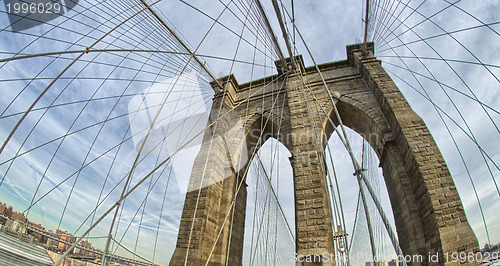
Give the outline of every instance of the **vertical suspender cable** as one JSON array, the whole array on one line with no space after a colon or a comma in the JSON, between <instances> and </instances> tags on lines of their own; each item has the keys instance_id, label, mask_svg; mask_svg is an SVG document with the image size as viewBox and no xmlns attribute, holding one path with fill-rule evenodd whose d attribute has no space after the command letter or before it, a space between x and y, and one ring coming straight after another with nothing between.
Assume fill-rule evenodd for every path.
<instances>
[{"instance_id":1,"label":"vertical suspender cable","mask_svg":"<svg viewBox=\"0 0 500 266\"><path fill-rule=\"evenodd\" d=\"M285 43L291 60L293 60L293 54L291 48L291 47L288 36L286 31L284 22L283 21L281 12L278 5L277 0L272 0L276 15L278 19Z\"/></svg>"},{"instance_id":2,"label":"vertical suspender cable","mask_svg":"<svg viewBox=\"0 0 500 266\"><path fill-rule=\"evenodd\" d=\"M275 47L281 60L282 60L283 66L287 66L286 65L285 59L280 47L273 30L269 22L268 18L260 1L261 0L255 0L255 1L260 12L264 20L264 22L268 30L275 45Z\"/></svg>"},{"instance_id":3,"label":"vertical suspender cable","mask_svg":"<svg viewBox=\"0 0 500 266\"><path fill-rule=\"evenodd\" d=\"M363 50L363 54L367 53L366 52L367 41L368 35L368 29L369 11L369 0L366 0L366 2L365 9L366 7L365 14L365 21L364 35Z\"/></svg>"},{"instance_id":4,"label":"vertical suspender cable","mask_svg":"<svg viewBox=\"0 0 500 266\"><path fill-rule=\"evenodd\" d=\"M374 202L381 217L396 253L398 256L404 256L400 247L396 236L393 231L391 227L388 219L384 212L380 203L374 192L362 171L360 171L360 166L355 157L352 151L349 141L348 142L346 131L333 99L333 97L315 60L303 37L297 28L297 32L314 64L326 91L329 97L328 97L333 107L334 112L343 134L345 138L343 141L341 134L335 126L334 129L340 137L348 152L350 156L355 170L358 178L361 178L365 184L371 197ZM403 260L401 265L406 265L405 261Z\"/></svg>"},{"instance_id":5,"label":"vertical suspender cable","mask_svg":"<svg viewBox=\"0 0 500 266\"><path fill-rule=\"evenodd\" d=\"M179 43L192 57L203 69L214 81L218 83L218 84L221 88L223 87L219 80L209 71L205 64L200 61L199 59L189 48L175 32L166 24L164 20L159 17L157 13L153 10L151 6L144 1L146 0L141 0L142 3L151 13L169 32Z\"/></svg>"},{"instance_id":6,"label":"vertical suspender cable","mask_svg":"<svg viewBox=\"0 0 500 266\"><path fill-rule=\"evenodd\" d=\"M294 28L295 26L295 15L294 0L291 0L292 17L292 24ZM296 49L295 44L296 43L295 30L292 30L292 34L293 34L292 38L292 42L294 46L294 50Z\"/></svg>"},{"instance_id":7,"label":"vertical suspender cable","mask_svg":"<svg viewBox=\"0 0 500 266\"><path fill-rule=\"evenodd\" d=\"M372 261L376 262L376 254L375 245L372 226L369 212L363 185L361 181L361 178L358 177L357 179L359 187L365 214L365 218L366 218L369 235L370 243L372 254L371 262ZM362 171L366 170L363 168L365 163L365 140L363 140L362 149L362 159L361 166L361 170L354 174L360 175Z\"/></svg>"}]
</instances>

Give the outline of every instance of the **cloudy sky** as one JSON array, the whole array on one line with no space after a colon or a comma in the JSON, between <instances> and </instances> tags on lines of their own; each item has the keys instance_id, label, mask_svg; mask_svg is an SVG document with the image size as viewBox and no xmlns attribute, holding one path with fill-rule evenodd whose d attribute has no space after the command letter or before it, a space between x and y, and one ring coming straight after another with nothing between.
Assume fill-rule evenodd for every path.
<instances>
[{"instance_id":1,"label":"cloudy sky","mask_svg":"<svg viewBox=\"0 0 500 266\"><path fill-rule=\"evenodd\" d=\"M2 58L50 52L68 52L0 63L0 138L3 143L22 115L43 91L47 91L19 127L0 156L0 200L14 206L19 212L29 209L29 218L54 230L59 227L70 232L80 234L118 199L134 160L139 159L131 175L133 185L159 165L182 143L186 143L206 117L196 115L210 109L213 92L208 83L212 78L181 49L170 33L136 0L83 1L55 19L19 32L12 32L6 6L0 6L0 53ZM494 181L499 182L500 167L500 122L499 59L500 4L495 1L373 1L370 37L376 43L376 54L413 108L427 123L452 173L470 222L482 246L488 239L472 183L481 202L491 242L500 242L499 193ZM255 12L248 13L247 7L252 1L164 1L148 1L165 21L190 47L216 78L234 73L239 84L277 73L273 63L277 58L268 35L255 24ZM185 189L179 172L190 167L197 151L194 140L188 152L180 153L164 164L128 197L122 209L116 237L131 249L135 248L136 238L141 243L138 252L161 263L167 262L174 247ZM345 46L360 41L363 35L363 1L294 1L295 21L317 64L345 59ZM293 231L293 200L288 150L272 139L261 150L262 159L276 186L279 182L278 195ZM350 161L338 140L331 138L330 143L341 189L348 231L352 230L358 190ZM256 202L267 190L255 190L253 185L265 181L256 166L249 168L249 191L245 245L245 260L249 260L254 209L273 216L272 209L264 210L264 202ZM141 137L148 133L148 123L137 128L137 121L145 121L145 117L162 125L182 125L175 134L187 133L173 147L163 143L161 126L153 130L159 145L154 148L154 141L146 142L148 148L141 150ZM262 1L281 48L287 54L271 1ZM313 63L297 34L290 33L298 53L303 55L307 66ZM107 235L111 217L107 217L90 235ZM362 142L355 132L349 132L355 153L360 159ZM381 200L392 221L392 216L383 182L379 180ZM176 124L180 116L200 118ZM86 48L115 51L83 53ZM268 229L286 236L282 226ZM284 8L291 13L291 1L283 1ZM156 254L153 242L140 239L158 239ZM283 244L284 249L293 250L293 244ZM286 18L287 27L291 29L291 20ZM91 212L100 203L96 213Z\"/></svg>"}]
</instances>

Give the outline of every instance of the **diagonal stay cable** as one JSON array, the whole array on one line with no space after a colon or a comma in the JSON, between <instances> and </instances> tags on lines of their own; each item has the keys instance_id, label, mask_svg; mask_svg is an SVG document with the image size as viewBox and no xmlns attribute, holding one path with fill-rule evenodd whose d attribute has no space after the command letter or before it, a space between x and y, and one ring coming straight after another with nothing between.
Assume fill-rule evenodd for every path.
<instances>
[{"instance_id":1,"label":"diagonal stay cable","mask_svg":"<svg viewBox=\"0 0 500 266\"><path fill-rule=\"evenodd\" d=\"M205 266L209 263L214 251L219 238L221 235L224 227L234 206L236 202L236 198L235 196L231 202L228 213L227 213L215 240L208 257L205 263ZM241 188L244 182L244 178L242 178L238 185L235 195L237 195ZM250 164L247 164L243 176L245 176L249 169ZM277 102L278 98L277 96L276 98L272 103L272 108L274 108L274 106ZM269 123L270 117L267 117L264 127ZM283 90L284 86L284 79L280 87L280 91ZM259 137L259 141L261 138L264 133L265 132L261 131ZM250 157L251 159L257 151L257 150L255 149Z\"/></svg>"},{"instance_id":2,"label":"diagonal stay cable","mask_svg":"<svg viewBox=\"0 0 500 266\"><path fill-rule=\"evenodd\" d=\"M141 71L144 66L144 64L137 70L132 80L124 89L122 93L108 113L107 117L104 119L108 119L112 114L115 109L118 105L123 96L129 88L133 81ZM81 166L85 165L85 163L89 156L93 148L96 143L98 138L101 134L105 124L103 123L99 129L97 133L89 147ZM73 191L81 173L80 171L75 178L69 194L59 222L59 228L61 224L66 210L66 209L71 197ZM112 75L116 69L116 68L108 74L108 77ZM97 93L104 83L103 81L96 91ZM86 104L82 109L82 112L87 106ZM75 122L79 117L81 112L74 121ZM94 94L89 98L93 98L95 94ZM150 58L154 55L150 54ZM61 142L61 145L64 140L64 138ZM56 151L53 156L55 157ZM119 63L120 65L123 61ZM69 130L70 130L73 125L72 125ZM48 168L50 166L47 166L47 170Z\"/></svg>"},{"instance_id":3,"label":"diagonal stay cable","mask_svg":"<svg viewBox=\"0 0 500 266\"><path fill-rule=\"evenodd\" d=\"M30 106L17 123L9 134L7 138L2 145L0 149L0 155L17 129L30 112L38 102L60 77L72 66L82 57L87 53L81 53L56 76L53 80L40 94ZM103 39L107 36L112 32L146 9L145 8L135 14L116 26L112 29L102 36L88 47L88 50L92 49L96 45ZM156 0L155 4L159 2L160 0Z\"/></svg>"},{"instance_id":4,"label":"diagonal stay cable","mask_svg":"<svg viewBox=\"0 0 500 266\"><path fill-rule=\"evenodd\" d=\"M429 19L430 22L444 32L467 51L500 83L500 79L486 66L482 62L478 57L463 44L452 35L450 34L444 29L436 23L431 19ZM456 70L443 58L439 52L437 52L435 48L426 41L424 39L424 43L434 52L439 56L461 81L469 91L472 95L479 103L479 100L474 92L466 82ZM487 110L481 104L481 107L495 127L500 134L500 128L496 124L491 116ZM401 41L410 52L416 57L416 55L392 30L391 33L395 35L397 39ZM403 23L401 23L405 26L414 34L422 40L421 36L410 27ZM428 72L432 75L432 74L425 64L424 64L417 58L422 65L426 68ZM422 16L427 17L417 10L415 10L416 13Z\"/></svg>"},{"instance_id":5,"label":"diagonal stay cable","mask_svg":"<svg viewBox=\"0 0 500 266\"><path fill-rule=\"evenodd\" d=\"M193 9L201 14L205 16L211 20L215 23L221 26L227 30L231 33L236 36L238 36L238 35L235 31L231 29L226 25L222 23L205 12L194 6L186 1L182 0L178 0L181 2L185 4L189 7ZM272 60L272 58L259 48L255 45L246 39L244 38L241 39L253 48L256 49L263 55ZM230 0L232 1L230 3L234 1Z\"/></svg>"},{"instance_id":6,"label":"diagonal stay cable","mask_svg":"<svg viewBox=\"0 0 500 266\"><path fill-rule=\"evenodd\" d=\"M121 202L131 194L145 181L155 172L177 154L178 152L186 147L193 141L203 133L214 125L215 125L216 121L215 121L208 124L207 127L189 140L178 149L171 154L141 179L123 195L116 201L116 203L112 206L97 219L81 236L77 238L73 244L68 249L60 258L59 260L54 263L55 266L59 264L75 247L85 237L110 213L121 204ZM229 113L221 114L220 120ZM238 104L231 109L237 108L241 103ZM254 94L258 92L257 90Z\"/></svg>"},{"instance_id":7,"label":"diagonal stay cable","mask_svg":"<svg viewBox=\"0 0 500 266\"><path fill-rule=\"evenodd\" d=\"M417 23L411 27L411 29L415 28L434 17L450 8L454 5L463 0L456 0L456 1L437 11L431 15L430 16L426 16L425 19L422 20ZM423 3L416 8L412 8L412 13L406 17L403 21L405 21L421 7ZM406 30L396 35L399 37L405 34L410 30ZM390 43L396 39L397 38L393 38L386 42ZM392 30L395 31L401 24L394 29ZM374 48L378 51L378 46ZM400 0L395 0L398 1L402 1ZM383 47L384 45L380 46ZM408 7L410 7L409 4Z\"/></svg>"},{"instance_id":8,"label":"diagonal stay cable","mask_svg":"<svg viewBox=\"0 0 500 266\"><path fill-rule=\"evenodd\" d=\"M500 24L500 21L496 21L498 22L493 22L482 25L479 25L467 27L451 31L448 31L449 34L453 34L468 31L485 27L488 27ZM425 37L411 41L404 42L407 45L418 43L423 41L424 40L428 40L445 36L449 36L448 35L447 33L441 33L433 35L426 37ZM377 52L380 53L386 51L391 50L388 46L387 48L381 49L377 49ZM391 48L398 48L404 46L404 44L396 44L391 46L393 47ZM492 65L487 64L483 64L490 67L492 67Z\"/></svg>"},{"instance_id":9,"label":"diagonal stay cable","mask_svg":"<svg viewBox=\"0 0 500 266\"><path fill-rule=\"evenodd\" d=\"M118 147L121 147L122 144L132 139L147 130L148 129L142 129L144 130L138 132L134 135L132 135L127 138L126 138L119 143L114 146L110 148L105 152L100 155L87 163L86 165L74 172L59 183L35 201L22 213L24 213L30 208L31 208L35 205L45 197L60 186L61 185L75 175L80 171L89 166L93 163L97 161L97 160L113 150ZM143 110L138 110L137 112L141 111L146 109L141 109ZM100 124L104 122L100 122L95 124ZM126 174L123 179L122 180L126 179ZM125 114L121 116L128 115L129 114ZM151 106L149 107L153 107L155 106ZM165 119L169 118L167 117L168 118L163 118Z\"/></svg>"},{"instance_id":10,"label":"diagonal stay cable","mask_svg":"<svg viewBox=\"0 0 500 266\"><path fill-rule=\"evenodd\" d=\"M488 240L488 243L491 243L489 235L488 228L484 214L481 202L471 175L468 167L465 162L462 152L461 152L455 139L447 125L445 124L446 129L451 136L453 142L458 152L467 174L475 195L482 217L483 222ZM466 133L464 129L459 126L454 120L449 117L449 115L436 105L432 99L428 98L428 96L419 91L409 84L406 84L411 87L415 90L430 102L435 108L441 110L438 113L441 118L441 113L447 116L462 130ZM394 73L391 73L399 79L406 83L407 81L398 76ZM485 153L488 157L490 156ZM496 186L495 180L493 180L495 183Z\"/></svg>"},{"instance_id":11,"label":"diagonal stay cable","mask_svg":"<svg viewBox=\"0 0 500 266\"><path fill-rule=\"evenodd\" d=\"M312 59L316 69L321 79L330 101L333 107L334 112L338 122L340 126L345 139L344 145L345 145L350 156L355 170L358 173L357 178L360 178L366 185L370 195L375 204L380 215L383 221L397 255L401 255L403 254L399 245L399 243L382 208L380 203L374 192L362 171L360 171L360 166L355 157L350 146L345 129L330 91L317 64L316 64L311 52L308 47L303 38L299 30L297 28L297 33L305 46L311 59ZM334 129L340 137L341 134L335 126ZM402 265L406 265L405 261L403 261Z\"/></svg>"},{"instance_id":12,"label":"diagonal stay cable","mask_svg":"<svg viewBox=\"0 0 500 266\"><path fill-rule=\"evenodd\" d=\"M119 114L106 120L103 120L83 127L63 135L57 137L44 143L38 145L17 155L17 157L12 157L0 163L0 166L26 154L47 145L63 138L83 131L104 123L121 118L125 116L133 114L137 114L138 112L147 110L147 107L136 110L135 112L122 113L124 114ZM186 108L180 109L171 115L174 115L189 107L184 107ZM149 106L149 108L155 108L160 106L160 103L155 105ZM207 98L199 101L205 100L205 104L210 100L208 97ZM170 116L163 118L160 122L165 120L169 118ZM147 129L143 129L137 133L141 133ZM123 140L119 145L124 144ZM130 136L133 137L138 136L136 135L138 134Z\"/></svg>"},{"instance_id":13,"label":"diagonal stay cable","mask_svg":"<svg viewBox=\"0 0 500 266\"><path fill-rule=\"evenodd\" d=\"M454 102L449 95L439 83L438 84L441 89L445 94L457 112L467 128L475 143L477 142L475 135L460 111ZM485 156L481 149L479 149L482 156L489 170L491 176L493 180L499 194L500 196L500 191L497 184L494 176L485 157ZM447 63L447 64L465 85L476 99L479 103L480 102L477 98L472 90L462 78L455 70L452 66ZM416 77L413 73L412 75L422 89L428 97L430 97L424 87ZM432 72L429 69L422 61L418 59L418 60L432 77L434 79L436 79ZM482 105L481 106L486 113L490 120L498 131L499 130L496 124L492 119L490 115ZM441 56L429 43L425 42L437 55L441 57ZM416 55L410 47L406 46L407 50L409 50L416 58ZM405 63L403 59L399 58L406 68L409 68L407 64ZM394 50L392 51L397 55L400 55ZM399 37L397 38L402 42L403 42ZM418 36L418 33L413 32Z\"/></svg>"},{"instance_id":14,"label":"diagonal stay cable","mask_svg":"<svg viewBox=\"0 0 500 266\"><path fill-rule=\"evenodd\" d=\"M164 20L161 19L159 15L155 12L151 6L144 1L146 0L141 0L141 3L147 7L147 8L152 14L175 38L180 44L192 57L203 69L214 81L218 82L221 87L223 86L219 83L219 82L208 69L189 48L171 28L166 24Z\"/></svg>"}]
</instances>

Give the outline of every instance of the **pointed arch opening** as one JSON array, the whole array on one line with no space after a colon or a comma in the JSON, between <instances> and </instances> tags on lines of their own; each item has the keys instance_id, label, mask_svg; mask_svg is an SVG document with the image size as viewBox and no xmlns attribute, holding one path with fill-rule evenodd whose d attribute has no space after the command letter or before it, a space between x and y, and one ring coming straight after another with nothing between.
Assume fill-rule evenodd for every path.
<instances>
[{"instance_id":1,"label":"pointed arch opening","mask_svg":"<svg viewBox=\"0 0 500 266\"><path fill-rule=\"evenodd\" d=\"M330 195L335 234L347 233L347 245L339 237L334 241L338 251L341 247L349 251L350 263L354 265L363 265L367 262L373 261L373 257L380 261L388 262L397 258L381 218L367 190L366 185L362 184L364 195L364 202L353 168L350 156L338 136L334 133L329 139L325 148L326 162L330 184ZM354 155L364 170L365 174L390 221L390 225L395 228L394 217L385 183L380 165L380 161L376 152L363 136L347 126L346 130ZM372 240L375 245L372 250L371 244Z\"/></svg>"},{"instance_id":2,"label":"pointed arch opening","mask_svg":"<svg viewBox=\"0 0 500 266\"><path fill-rule=\"evenodd\" d=\"M289 158L291 154L287 148L279 141L273 137L269 137L259 148L251 160L246 178L247 188L247 202L243 251L243 265L265 265L286 264L293 261L295 249L295 215L293 173Z\"/></svg>"}]
</instances>

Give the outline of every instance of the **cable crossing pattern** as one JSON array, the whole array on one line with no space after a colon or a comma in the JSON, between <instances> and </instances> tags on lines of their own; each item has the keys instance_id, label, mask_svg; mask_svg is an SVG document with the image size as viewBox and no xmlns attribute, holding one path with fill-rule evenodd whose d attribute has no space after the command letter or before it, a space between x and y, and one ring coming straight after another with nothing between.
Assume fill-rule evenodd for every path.
<instances>
[{"instance_id":1,"label":"cable crossing pattern","mask_svg":"<svg viewBox=\"0 0 500 266\"><path fill-rule=\"evenodd\" d=\"M364 0L349 4L342 1L246 0L176 1L152 0L56 1L63 9L46 16L16 0L5 0L0 24L0 200L25 216L29 234L46 234L29 224L40 224L53 231L67 230L73 237L60 252L59 264L78 249L86 249L80 242L104 236L100 252L88 251L105 266L116 258L155 265L235 265L288 265L317 254L302 246L315 245L316 250L327 250L331 265L354 265L395 260L405 266L408 250L423 251L397 234L428 229L416 224L400 227L419 215L422 225L435 218L442 239L446 234L442 226L448 226L447 209L428 210L426 202L408 198L444 196L430 205L461 209L452 217L469 224L477 243L475 254L500 242L499 190L500 162L500 62L497 55L500 50L500 4L489 1L451 0ZM408 234L422 247L430 239L427 233ZM387 111L397 107L413 109L422 122L410 115ZM293 135L305 128L312 130L298 142ZM388 78L373 70L379 59ZM301 156L310 160L299 173L298 166ZM439 158L428 170L424 162ZM428 139L428 143L412 143L412 139ZM413 158L424 158L410 169ZM303 228L322 228L315 234ZM394 82L398 93L385 85ZM433 191L432 183L446 184ZM46 240L36 244L50 248ZM422 180L412 177L420 171Z\"/></svg>"}]
</instances>

